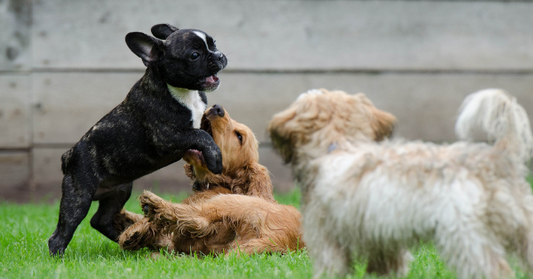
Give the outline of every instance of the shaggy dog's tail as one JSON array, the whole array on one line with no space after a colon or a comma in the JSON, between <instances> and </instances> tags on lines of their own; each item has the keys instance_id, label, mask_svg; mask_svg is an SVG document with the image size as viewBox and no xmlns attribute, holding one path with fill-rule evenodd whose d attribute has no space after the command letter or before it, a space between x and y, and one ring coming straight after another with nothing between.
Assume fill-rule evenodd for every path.
<instances>
[{"instance_id":1,"label":"shaggy dog's tail","mask_svg":"<svg viewBox=\"0 0 533 279\"><path fill-rule=\"evenodd\" d=\"M459 109L459 115L455 127L455 132L459 139L464 140L471 140L475 132L481 130L487 133L489 142L493 142L495 147L509 153L524 162L529 160L533 154L533 139L528 116L524 108L516 102L516 99L503 90L497 89L486 89L471 94L466 97Z\"/></svg>"}]
</instances>

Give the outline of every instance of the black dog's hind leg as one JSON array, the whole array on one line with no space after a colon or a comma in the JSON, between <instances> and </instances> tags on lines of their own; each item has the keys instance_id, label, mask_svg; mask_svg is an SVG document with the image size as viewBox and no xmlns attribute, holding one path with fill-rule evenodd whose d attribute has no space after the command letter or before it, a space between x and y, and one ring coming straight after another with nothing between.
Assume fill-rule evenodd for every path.
<instances>
[{"instance_id":1,"label":"black dog's hind leg","mask_svg":"<svg viewBox=\"0 0 533 279\"><path fill-rule=\"evenodd\" d=\"M99 200L99 206L97 211L91 220L91 226L107 237L111 240L117 242L120 232L117 232L114 227L114 221L115 215L121 211L124 205L131 195L132 187L132 182L114 186L115 190L106 194L106 195Z\"/></svg>"},{"instance_id":2,"label":"black dog's hind leg","mask_svg":"<svg viewBox=\"0 0 533 279\"><path fill-rule=\"evenodd\" d=\"M63 179L62 190L62 195L59 212L59 218L56 230L49 239L49 253L52 255L63 255L67 246L71 240L76 229L81 222L86 216L90 208L93 196L97 185L96 181L91 181L91 179L87 179L88 185L81 184L80 181L68 174L66 174Z\"/></svg>"}]
</instances>

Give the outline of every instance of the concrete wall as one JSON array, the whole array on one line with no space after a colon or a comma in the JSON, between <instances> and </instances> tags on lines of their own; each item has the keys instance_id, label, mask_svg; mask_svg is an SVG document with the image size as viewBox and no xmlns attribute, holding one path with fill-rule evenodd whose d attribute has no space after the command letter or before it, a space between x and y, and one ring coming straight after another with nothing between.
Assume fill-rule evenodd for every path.
<instances>
[{"instance_id":1,"label":"concrete wall","mask_svg":"<svg viewBox=\"0 0 533 279\"><path fill-rule=\"evenodd\" d=\"M133 0L116 1L50 0L0 0L0 162L0 199L32 200L59 196L61 177L59 158L99 119L122 100L130 88L143 74L144 64L125 46L124 37L130 31L149 32L151 25L165 22L183 28L199 28L216 38L218 48L227 55L230 64L219 76L223 82L220 89L208 95L210 104L219 103L227 109L233 118L250 126L261 142L261 162L271 170L276 189L285 190L293 186L289 172L270 148L265 129L271 115L285 108L300 93L312 88L340 89L350 93L365 92L380 109L392 112L399 120L396 136L442 142L454 140L453 125L457 108L464 96L479 89L497 87L507 89L533 116L533 3L521 1L308 1L301 0L241 1L199 0L184 1L168 0L155 1ZM135 182L136 188L175 191L190 188L181 170L181 163L177 163Z\"/></svg>"}]
</instances>

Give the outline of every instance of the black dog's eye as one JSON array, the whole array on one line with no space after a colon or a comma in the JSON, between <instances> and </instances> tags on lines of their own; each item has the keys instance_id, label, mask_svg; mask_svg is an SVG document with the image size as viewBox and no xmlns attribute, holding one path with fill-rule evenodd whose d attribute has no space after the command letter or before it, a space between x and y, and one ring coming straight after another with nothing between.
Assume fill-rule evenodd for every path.
<instances>
[{"instance_id":1,"label":"black dog's eye","mask_svg":"<svg viewBox=\"0 0 533 279\"><path fill-rule=\"evenodd\" d=\"M201 55L197 52L193 52L190 56L190 59L194 61L195 60L197 60L200 56Z\"/></svg>"},{"instance_id":2,"label":"black dog's eye","mask_svg":"<svg viewBox=\"0 0 533 279\"><path fill-rule=\"evenodd\" d=\"M243 138L241 134L237 131L235 131L235 133L237 137L238 138L241 145L243 144Z\"/></svg>"}]
</instances>

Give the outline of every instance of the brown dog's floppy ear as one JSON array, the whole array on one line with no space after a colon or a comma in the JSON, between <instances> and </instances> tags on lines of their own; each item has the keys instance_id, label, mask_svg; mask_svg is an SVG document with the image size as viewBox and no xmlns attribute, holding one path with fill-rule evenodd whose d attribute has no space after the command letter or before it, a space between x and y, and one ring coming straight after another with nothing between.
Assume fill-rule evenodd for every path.
<instances>
[{"instance_id":1,"label":"brown dog's floppy ear","mask_svg":"<svg viewBox=\"0 0 533 279\"><path fill-rule=\"evenodd\" d=\"M194 167L190 164L187 163L183 165L184 170L187 177L192 181L196 180L196 176L194 172Z\"/></svg>"},{"instance_id":2,"label":"brown dog's floppy ear","mask_svg":"<svg viewBox=\"0 0 533 279\"><path fill-rule=\"evenodd\" d=\"M156 61L162 56L163 52L162 46L163 46L162 41L153 37L140 32L132 32L127 34L125 39L127 44L131 51L142 59L145 66L147 66L152 62Z\"/></svg>"},{"instance_id":3,"label":"brown dog's floppy ear","mask_svg":"<svg viewBox=\"0 0 533 279\"><path fill-rule=\"evenodd\" d=\"M152 27L151 30L152 33L156 38L164 40L167 39L169 35L179 30L179 29L169 24L157 24Z\"/></svg>"},{"instance_id":4,"label":"brown dog's floppy ear","mask_svg":"<svg viewBox=\"0 0 533 279\"><path fill-rule=\"evenodd\" d=\"M380 141L391 136L394 129L394 125L397 120L395 116L387 112L378 109L373 107L372 111L375 118L371 123L373 129L375 133L375 140Z\"/></svg>"},{"instance_id":5,"label":"brown dog's floppy ear","mask_svg":"<svg viewBox=\"0 0 533 279\"><path fill-rule=\"evenodd\" d=\"M275 202L273 194L273 188L269 174L267 168L257 163L253 163L248 166L246 171L248 176L248 188L245 194L251 196L260 197L271 202Z\"/></svg>"}]
</instances>

